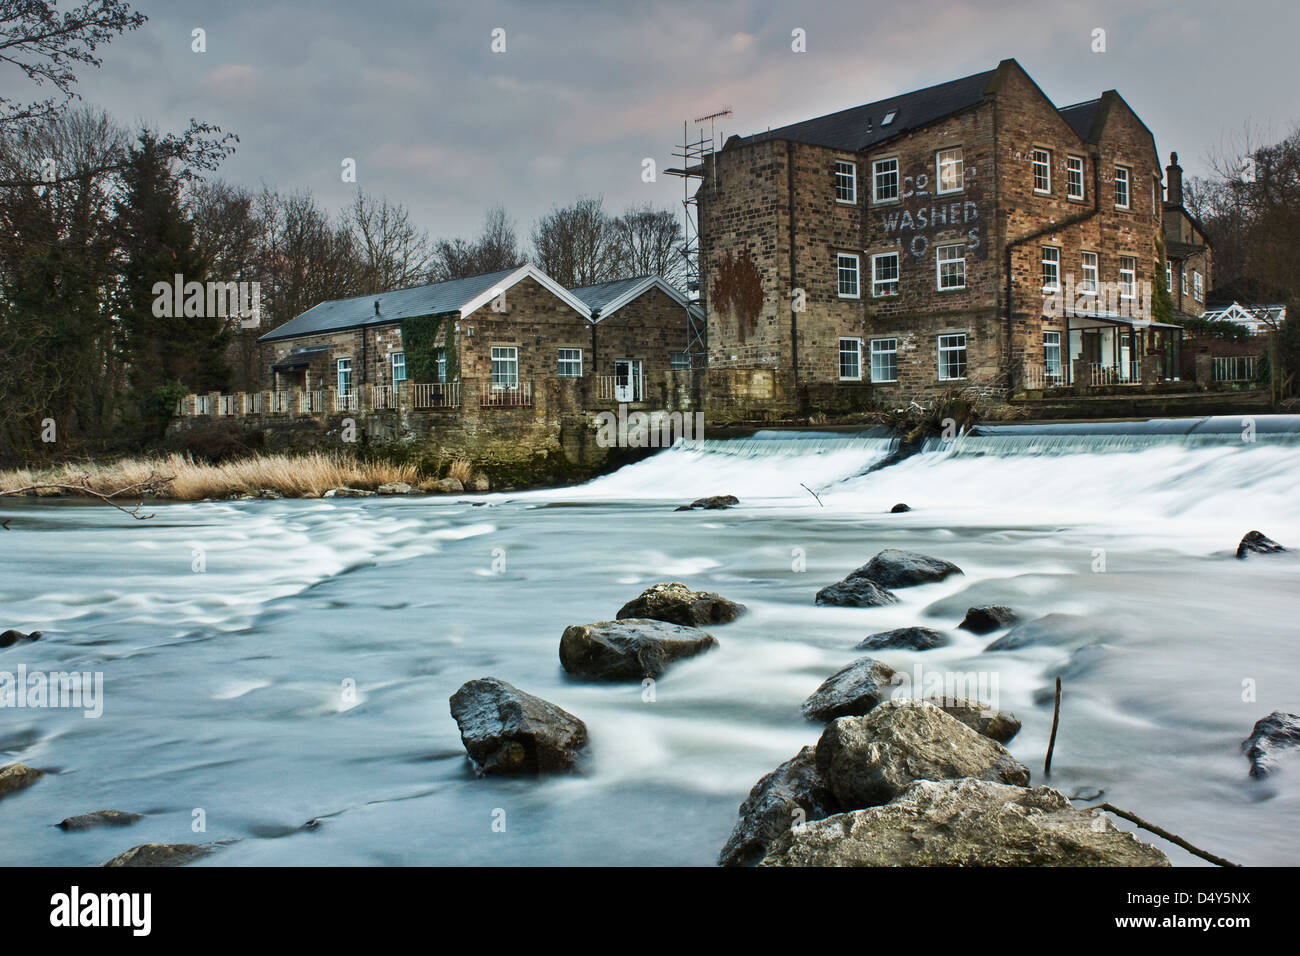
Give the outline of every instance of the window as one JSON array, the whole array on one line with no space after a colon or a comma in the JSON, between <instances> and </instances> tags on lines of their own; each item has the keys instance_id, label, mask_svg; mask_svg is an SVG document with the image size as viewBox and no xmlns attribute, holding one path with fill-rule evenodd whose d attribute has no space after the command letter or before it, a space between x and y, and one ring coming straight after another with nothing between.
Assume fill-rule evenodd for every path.
<instances>
[{"instance_id":1,"label":"window","mask_svg":"<svg viewBox=\"0 0 1300 956\"><path fill-rule=\"evenodd\" d=\"M839 353L840 379L861 380L861 340L857 338L840 338L839 343Z\"/></svg>"},{"instance_id":2,"label":"window","mask_svg":"<svg viewBox=\"0 0 1300 956\"><path fill-rule=\"evenodd\" d=\"M352 367L351 358L346 359L339 359L337 362L337 390L339 394L350 394L351 390L351 381Z\"/></svg>"},{"instance_id":3,"label":"window","mask_svg":"<svg viewBox=\"0 0 1300 956\"><path fill-rule=\"evenodd\" d=\"M941 194L961 191L963 187L963 155L961 147L939 151L936 155L936 171L937 193Z\"/></svg>"},{"instance_id":4,"label":"window","mask_svg":"<svg viewBox=\"0 0 1300 956\"><path fill-rule=\"evenodd\" d=\"M873 201L878 203L897 200L899 196L899 183L898 162L897 158L877 160L873 164Z\"/></svg>"},{"instance_id":5,"label":"window","mask_svg":"<svg viewBox=\"0 0 1300 956\"><path fill-rule=\"evenodd\" d=\"M436 359L435 374L437 383L447 383L447 373L446 352L445 348L437 348L435 351Z\"/></svg>"},{"instance_id":6,"label":"window","mask_svg":"<svg viewBox=\"0 0 1300 956\"><path fill-rule=\"evenodd\" d=\"M1083 294L1095 294L1098 290L1099 275L1098 254L1093 252L1082 252L1082 280L1078 290Z\"/></svg>"},{"instance_id":7,"label":"window","mask_svg":"<svg viewBox=\"0 0 1300 956\"><path fill-rule=\"evenodd\" d=\"M1043 246L1042 251L1042 291L1046 293L1060 291L1060 249L1053 247Z\"/></svg>"},{"instance_id":8,"label":"window","mask_svg":"<svg viewBox=\"0 0 1300 956\"><path fill-rule=\"evenodd\" d=\"M836 161L835 166L835 183L836 201L843 203L856 203L856 165L850 162Z\"/></svg>"},{"instance_id":9,"label":"window","mask_svg":"<svg viewBox=\"0 0 1300 956\"><path fill-rule=\"evenodd\" d=\"M965 377L967 364L966 345L966 335L962 334L939 335L938 340L938 377L940 381L960 379Z\"/></svg>"},{"instance_id":10,"label":"window","mask_svg":"<svg viewBox=\"0 0 1300 956\"><path fill-rule=\"evenodd\" d=\"M1067 157L1067 195L1069 199L1080 200L1085 198L1084 174L1085 162L1083 157L1071 155Z\"/></svg>"},{"instance_id":11,"label":"window","mask_svg":"<svg viewBox=\"0 0 1300 956\"><path fill-rule=\"evenodd\" d=\"M965 287L965 261L964 257L965 247L963 243L936 247L937 286L938 290L960 289Z\"/></svg>"},{"instance_id":12,"label":"window","mask_svg":"<svg viewBox=\"0 0 1300 956\"><path fill-rule=\"evenodd\" d=\"M491 347L491 378L492 388L496 390L516 389L518 385L518 356L516 347Z\"/></svg>"},{"instance_id":13,"label":"window","mask_svg":"<svg viewBox=\"0 0 1300 956\"><path fill-rule=\"evenodd\" d=\"M897 381L897 340L893 338L871 340L870 344L871 376L871 381L880 383Z\"/></svg>"},{"instance_id":14,"label":"window","mask_svg":"<svg viewBox=\"0 0 1300 956\"><path fill-rule=\"evenodd\" d=\"M896 116L896 111L891 110L885 114L881 122L882 127L890 125Z\"/></svg>"},{"instance_id":15,"label":"window","mask_svg":"<svg viewBox=\"0 0 1300 956\"><path fill-rule=\"evenodd\" d=\"M1130 205L1130 171L1127 167L1115 166L1115 204L1117 208L1127 209Z\"/></svg>"},{"instance_id":16,"label":"window","mask_svg":"<svg viewBox=\"0 0 1300 956\"><path fill-rule=\"evenodd\" d=\"M558 362L557 373L559 377L581 377L583 373L582 350L577 348L559 348L558 353Z\"/></svg>"},{"instance_id":17,"label":"window","mask_svg":"<svg viewBox=\"0 0 1300 956\"><path fill-rule=\"evenodd\" d=\"M1172 270L1172 260L1166 260L1166 288L1168 292L1172 293L1173 289Z\"/></svg>"},{"instance_id":18,"label":"window","mask_svg":"<svg viewBox=\"0 0 1300 956\"><path fill-rule=\"evenodd\" d=\"M1121 298L1133 298L1136 293L1136 259L1132 257L1120 257L1120 267L1119 271L1120 291Z\"/></svg>"},{"instance_id":19,"label":"window","mask_svg":"<svg viewBox=\"0 0 1300 956\"><path fill-rule=\"evenodd\" d=\"M837 254L837 288L839 296L845 298L859 298L859 259L857 255L851 254Z\"/></svg>"},{"instance_id":20,"label":"window","mask_svg":"<svg viewBox=\"0 0 1300 956\"><path fill-rule=\"evenodd\" d=\"M1188 295L1188 280L1186 268L1181 269L1181 295L1184 296Z\"/></svg>"},{"instance_id":21,"label":"window","mask_svg":"<svg viewBox=\"0 0 1300 956\"><path fill-rule=\"evenodd\" d=\"M899 253L893 253L872 255L872 297L880 297L897 295L899 291Z\"/></svg>"},{"instance_id":22,"label":"window","mask_svg":"<svg viewBox=\"0 0 1300 956\"><path fill-rule=\"evenodd\" d=\"M404 352L393 352L391 356L392 380L394 384L406 381L407 379L406 365Z\"/></svg>"},{"instance_id":23,"label":"window","mask_svg":"<svg viewBox=\"0 0 1300 956\"><path fill-rule=\"evenodd\" d=\"M679 370L690 369L692 366L690 352L674 352L670 354L670 370Z\"/></svg>"},{"instance_id":24,"label":"window","mask_svg":"<svg viewBox=\"0 0 1300 956\"><path fill-rule=\"evenodd\" d=\"M1193 270L1193 297L1195 301L1200 302L1203 300L1204 290L1202 273L1197 270Z\"/></svg>"},{"instance_id":25,"label":"window","mask_svg":"<svg viewBox=\"0 0 1300 956\"><path fill-rule=\"evenodd\" d=\"M1035 192L1042 193L1051 193L1051 154L1049 150L1035 149L1032 153L1033 175L1033 187Z\"/></svg>"},{"instance_id":26,"label":"window","mask_svg":"<svg viewBox=\"0 0 1300 956\"><path fill-rule=\"evenodd\" d=\"M1061 333L1056 331L1044 331L1044 365L1047 378L1060 380L1061 376Z\"/></svg>"}]
</instances>

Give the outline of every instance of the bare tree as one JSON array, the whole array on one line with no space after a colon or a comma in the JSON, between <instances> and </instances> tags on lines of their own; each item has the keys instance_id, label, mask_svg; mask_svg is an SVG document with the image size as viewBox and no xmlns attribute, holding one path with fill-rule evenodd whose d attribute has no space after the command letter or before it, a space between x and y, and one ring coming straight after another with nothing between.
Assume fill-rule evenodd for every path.
<instances>
[{"instance_id":1,"label":"bare tree","mask_svg":"<svg viewBox=\"0 0 1300 956\"><path fill-rule=\"evenodd\" d=\"M498 205L489 209L485 216L484 226L478 238L471 240L459 238L441 240L436 244L432 276L437 282L515 268L525 263L526 258L520 248L514 224L502 206Z\"/></svg>"},{"instance_id":2,"label":"bare tree","mask_svg":"<svg viewBox=\"0 0 1300 956\"><path fill-rule=\"evenodd\" d=\"M432 264L434 251L427 234L413 225L407 208L382 196L378 201L360 189L344 216L354 234L358 251L364 259L362 293L374 293L415 285L426 281Z\"/></svg>"},{"instance_id":3,"label":"bare tree","mask_svg":"<svg viewBox=\"0 0 1300 956\"><path fill-rule=\"evenodd\" d=\"M644 275L657 275L678 286L684 283L687 263L682 252L683 237L681 223L673 211L664 209L656 209L648 203L631 209L611 222L618 272L628 277Z\"/></svg>"},{"instance_id":4,"label":"bare tree","mask_svg":"<svg viewBox=\"0 0 1300 956\"><path fill-rule=\"evenodd\" d=\"M555 208L536 222L532 231L533 261L539 268L565 287L571 288L604 282L621 276L614 233L600 197L579 197L572 206Z\"/></svg>"}]
</instances>

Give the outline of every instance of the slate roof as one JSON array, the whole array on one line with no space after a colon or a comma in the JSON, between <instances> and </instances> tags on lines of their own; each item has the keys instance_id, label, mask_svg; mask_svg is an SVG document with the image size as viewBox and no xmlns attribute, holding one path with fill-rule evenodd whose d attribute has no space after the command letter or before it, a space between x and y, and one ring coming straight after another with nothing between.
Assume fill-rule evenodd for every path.
<instances>
[{"instance_id":1,"label":"slate roof","mask_svg":"<svg viewBox=\"0 0 1300 956\"><path fill-rule=\"evenodd\" d=\"M1080 138L1081 140L1088 141L1097 110L1101 102L1100 98L1060 108L1058 111Z\"/></svg>"},{"instance_id":2,"label":"slate roof","mask_svg":"<svg viewBox=\"0 0 1300 956\"><path fill-rule=\"evenodd\" d=\"M647 275L630 278L614 280L582 287L572 288L569 291L580 299L594 312L598 311L608 304L626 293L636 286L655 277Z\"/></svg>"}]
</instances>

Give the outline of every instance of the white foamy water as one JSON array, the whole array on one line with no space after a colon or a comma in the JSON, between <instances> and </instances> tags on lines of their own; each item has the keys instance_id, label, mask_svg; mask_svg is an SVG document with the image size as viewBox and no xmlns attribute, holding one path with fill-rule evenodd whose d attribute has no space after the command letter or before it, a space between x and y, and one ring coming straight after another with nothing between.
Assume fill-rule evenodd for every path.
<instances>
[{"instance_id":1,"label":"white foamy water","mask_svg":"<svg viewBox=\"0 0 1300 956\"><path fill-rule=\"evenodd\" d=\"M37 787L0 801L0 864L96 864L136 843L229 840L212 864L712 863L751 784L821 732L797 708L827 675L862 654L853 645L873 632L920 623L948 632L953 642L933 651L874 654L907 674L979 673L1025 724L1009 748L1041 778L1054 676L1062 675L1066 694L1051 783L1068 794L1094 792L1242 864L1295 863L1300 764L1254 782L1237 747L1256 720L1274 710L1300 711L1299 558L1295 553L1235 561L1231 549L1253 527L1287 544L1300 544L1295 421L1261 418L1255 443L1229 439L1239 421L987 431L864 475L894 449L889 438L775 433L672 449L579 488L477 498L160 504L146 523L88 503L6 501L0 626L46 632L43 641L0 650L0 670L92 670L104 673L104 714L96 721L66 710L0 710L0 764L18 760L49 771ZM676 578L748 604L747 615L714 630L719 649L671 668L648 703L639 687L571 682L558 665L558 639L565 625L609 618L644 586ZM468 772L447 699L465 679L497 675L584 718L592 738L583 774L539 781L477 780ZM965 576L898 592L900 604L878 609L815 607L813 595L887 546L920 550L958 563ZM968 605L1007 602L1027 617L1069 612L1091 621L1068 645L988 653L992 639L953 630ZM50 825L73 814L109 807L147 813L136 826L65 834ZM743 499L735 510L674 513L675 504L726 492ZM1161 845L1179 865L1199 862L1181 850ZM206 834L191 831L194 810L204 810ZM506 811L507 832L493 832L494 810ZM900 500L914 511L887 513Z\"/></svg>"}]
</instances>

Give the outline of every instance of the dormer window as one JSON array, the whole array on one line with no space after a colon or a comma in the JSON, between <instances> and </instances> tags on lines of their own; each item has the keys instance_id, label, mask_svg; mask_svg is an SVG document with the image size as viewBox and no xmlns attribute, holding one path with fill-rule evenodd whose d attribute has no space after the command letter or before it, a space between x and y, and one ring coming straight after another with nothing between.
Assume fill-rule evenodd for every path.
<instances>
[{"instance_id":1,"label":"dormer window","mask_svg":"<svg viewBox=\"0 0 1300 956\"><path fill-rule=\"evenodd\" d=\"M891 110L885 114L881 121L881 125L882 127L890 125L897 115L897 111Z\"/></svg>"}]
</instances>

